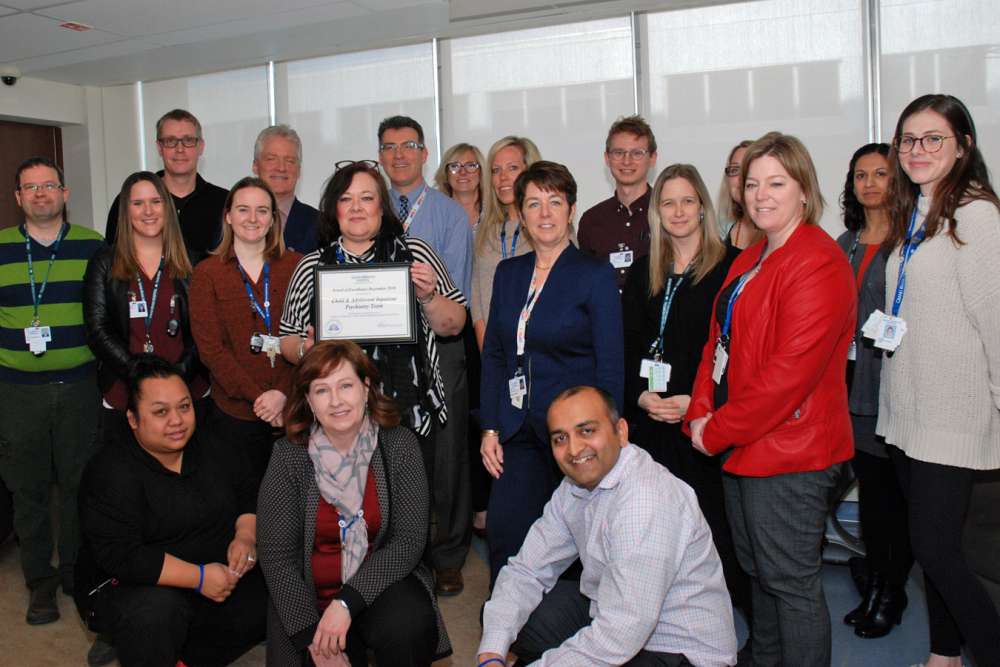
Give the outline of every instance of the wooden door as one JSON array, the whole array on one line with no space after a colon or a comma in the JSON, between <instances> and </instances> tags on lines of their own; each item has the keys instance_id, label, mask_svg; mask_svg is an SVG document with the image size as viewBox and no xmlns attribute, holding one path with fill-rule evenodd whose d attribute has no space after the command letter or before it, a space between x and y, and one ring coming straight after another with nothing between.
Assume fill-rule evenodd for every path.
<instances>
[{"instance_id":1,"label":"wooden door","mask_svg":"<svg viewBox=\"0 0 1000 667\"><path fill-rule=\"evenodd\" d=\"M18 167L25 159L36 156L49 157L62 167L62 148L61 129L57 127L38 125L0 120L0 229L23 223L23 213L17 205L15 197L15 174Z\"/></svg>"}]
</instances>

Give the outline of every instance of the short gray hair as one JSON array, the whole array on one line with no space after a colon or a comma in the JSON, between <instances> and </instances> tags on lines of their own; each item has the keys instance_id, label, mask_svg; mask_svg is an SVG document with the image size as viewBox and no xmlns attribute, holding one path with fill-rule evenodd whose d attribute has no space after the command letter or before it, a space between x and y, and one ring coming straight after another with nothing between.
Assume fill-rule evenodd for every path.
<instances>
[{"instance_id":1,"label":"short gray hair","mask_svg":"<svg viewBox=\"0 0 1000 667\"><path fill-rule=\"evenodd\" d=\"M302 160L302 145L301 140L296 131L286 124L277 124L263 129L257 136L254 147L254 161L259 160L265 142L269 139L278 137L283 138L295 144L297 151L300 164Z\"/></svg>"}]
</instances>

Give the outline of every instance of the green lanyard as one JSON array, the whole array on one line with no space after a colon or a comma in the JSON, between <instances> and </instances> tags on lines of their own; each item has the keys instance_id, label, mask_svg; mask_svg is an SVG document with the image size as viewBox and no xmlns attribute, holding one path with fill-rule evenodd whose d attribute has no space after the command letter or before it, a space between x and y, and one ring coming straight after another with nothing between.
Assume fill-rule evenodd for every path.
<instances>
[{"instance_id":1,"label":"green lanyard","mask_svg":"<svg viewBox=\"0 0 1000 667\"><path fill-rule=\"evenodd\" d=\"M33 304L33 316L31 326L36 327L40 326L39 311L40 304L50 277L52 267L56 258L61 241L66 232L68 225L64 222L52 246L52 253L49 260L45 278L36 294L36 282L31 249L31 239L26 227L24 231L29 281Z\"/></svg>"}]
</instances>

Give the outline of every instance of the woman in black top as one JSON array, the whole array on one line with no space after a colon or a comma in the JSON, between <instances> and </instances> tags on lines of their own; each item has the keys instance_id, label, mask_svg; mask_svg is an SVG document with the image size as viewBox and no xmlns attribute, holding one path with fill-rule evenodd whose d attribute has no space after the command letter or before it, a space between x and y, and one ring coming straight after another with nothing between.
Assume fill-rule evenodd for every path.
<instances>
[{"instance_id":1,"label":"woman in black top","mask_svg":"<svg viewBox=\"0 0 1000 667\"><path fill-rule=\"evenodd\" d=\"M80 488L80 513L83 544L76 572L80 608L97 611L101 631L111 631L122 667L133 665L173 667L181 660L190 665L228 665L264 638L267 591L256 564L256 489L244 476L234 474L233 458L221 445L196 435L192 396L178 370L161 358L148 354L138 356L130 368L127 416L131 432L105 446L87 465Z\"/></svg>"},{"instance_id":2,"label":"woman in black top","mask_svg":"<svg viewBox=\"0 0 1000 667\"><path fill-rule=\"evenodd\" d=\"M637 428L632 440L693 488L712 531L735 603L749 615L749 590L747 580L736 561L724 508L719 460L696 453L681 427L707 335L713 301L739 249L727 249L718 236L715 215L706 187L695 167L677 163L664 169L656 180L649 206L650 255L637 261L629 276L623 295L626 384L626 413Z\"/></svg>"},{"instance_id":3,"label":"woman in black top","mask_svg":"<svg viewBox=\"0 0 1000 667\"><path fill-rule=\"evenodd\" d=\"M886 197L890 185L889 144L872 143L859 148L852 156L841 201L846 230L837 240L846 253L856 276L858 291L858 308L855 338L848 356L849 402L855 445L852 467L859 482L859 511L869 573L863 598L858 606L844 617L844 623L855 626L855 635L867 638L884 637L899 621L908 601L904 589L913 561L909 535L905 500L883 438L875 434L879 400L879 385L883 352L861 333L861 328L874 310L885 311L886 255L879 249L890 227Z\"/></svg>"}]
</instances>

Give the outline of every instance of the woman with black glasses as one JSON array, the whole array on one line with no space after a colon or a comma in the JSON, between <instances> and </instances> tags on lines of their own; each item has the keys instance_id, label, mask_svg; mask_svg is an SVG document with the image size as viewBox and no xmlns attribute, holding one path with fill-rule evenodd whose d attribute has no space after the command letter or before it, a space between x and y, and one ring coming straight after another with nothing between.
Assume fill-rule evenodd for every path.
<instances>
[{"instance_id":1,"label":"woman with black glasses","mask_svg":"<svg viewBox=\"0 0 1000 667\"><path fill-rule=\"evenodd\" d=\"M320 249L305 256L298 265L291 279L280 321L281 351L288 361L296 365L314 342L314 270L318 265L408 262L419 316L417 343L368 345L364 348L378 368L384 393L396 401L402 415L402 423L421 437L428 473L433 467L433 453L427 441L434 419L444 424L448 414L439 366L435 335L454 336L461 332L466 317L465 298L453 282L445 265L426 242L404 234L401 224L389 205L389 195L376 162L366 161L339 161L320 199Z\"/></svg>"},{"instance_id":2,"label":"woman with black glasses","mask_svg":"<svg viewBox=\"0 0 1000 667\"><path fill-rule=\"evenodd\" d=\"M487 191L488 183L483 166L485 161L480 151L476 146L466 143L459 143L449 148L444 154L440 165L435 173L434 181L437 188L459 203L466 212L471 230L475 231L481 218L483 207L483 193Z\"/></svg>"}]
</instances>

